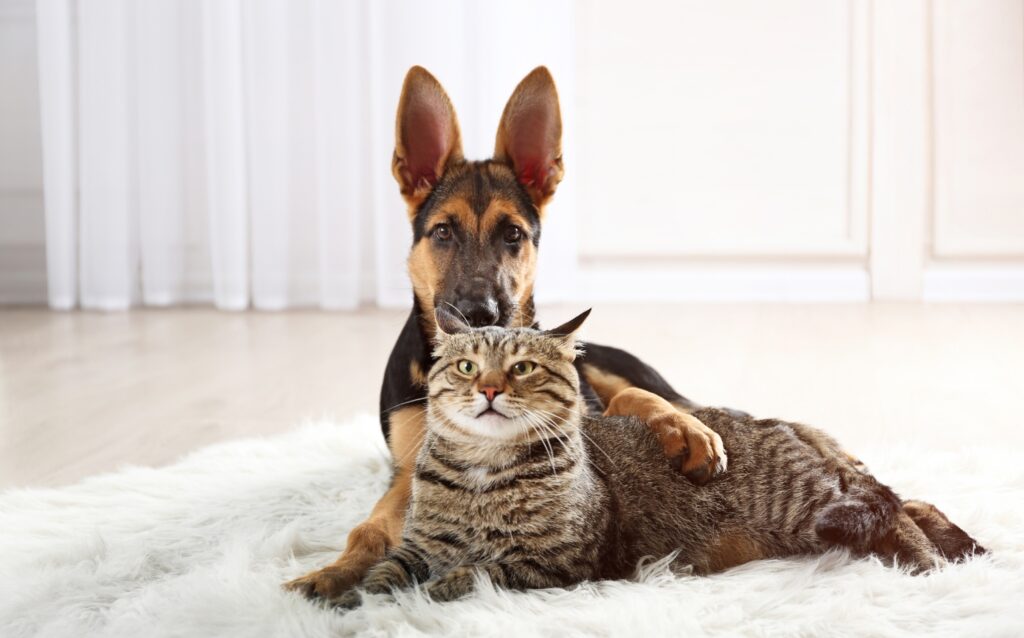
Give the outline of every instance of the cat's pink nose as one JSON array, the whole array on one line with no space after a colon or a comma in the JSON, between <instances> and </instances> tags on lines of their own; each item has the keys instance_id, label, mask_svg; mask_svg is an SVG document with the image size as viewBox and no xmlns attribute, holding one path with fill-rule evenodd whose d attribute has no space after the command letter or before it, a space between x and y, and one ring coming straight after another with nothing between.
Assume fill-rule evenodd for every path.
<instances>
[{"instance_id":1,"label":"cat's pink nose","mask_svg":"<svg viewBox=\"0 0 1024 638\"><path fill-rule=\"evenodd\" d=\"M479 389L486 397L489 402L493 401L496 395L500 394L503 390L495 386L483 386Z\"/></svg>"}]
</instances>

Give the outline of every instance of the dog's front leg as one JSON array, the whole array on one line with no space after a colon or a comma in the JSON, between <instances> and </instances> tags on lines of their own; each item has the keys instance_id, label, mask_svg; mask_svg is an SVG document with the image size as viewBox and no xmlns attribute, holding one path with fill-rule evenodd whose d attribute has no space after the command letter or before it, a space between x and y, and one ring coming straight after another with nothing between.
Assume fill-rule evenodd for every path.
<instances>
[{"instance_id":1,"label":"dog's front leg","mask_svg":"<svg viewBox=\"0 0 1024 638\"><path fill-rule=\"evenodd\" d=\"M411 483L416 458L425 433L424 409L418 407L395 410L389 417L391 430L389 442L395 465L395 473L391 486L375 506L369 518L350 531L344 553L332 564L286 583L285 587L311 598L334 599L360 582L371 568L383 559L387 551L399 544L411 495Z\"/></svg>"},{"instance_id":2,"label":"dog's front leg","mask_svg":"<svg viewBox=\"0 0 1024 638\"><path fill-rule=\"evenodd\" d=\"M583 356L577 359L577 367L583 380L610 416L634 416L646 421L658 436L669 459L680 462L683 473L695 483L702 484L726 469L727 457L720 437L690 413L700 406L680 394L653 368L625 350L586 342ZM740 416L747 416L742 412L726 410Z\"/></svg>"},{"instance_id":3,"label":"dog's front leg","mask_svg":"<svg viewBox=\"0 0 1024 638\"><path fill-rule=\"evenodd\" d=\"M607 405L605 416L633 416L642 419L658 437L668 458L680 461L682 473L698 484L704 484L714 476L726 470L727 456L721 437L695 417L652 392L631 386L614 395Z\"/></svg>"}]
</instances>

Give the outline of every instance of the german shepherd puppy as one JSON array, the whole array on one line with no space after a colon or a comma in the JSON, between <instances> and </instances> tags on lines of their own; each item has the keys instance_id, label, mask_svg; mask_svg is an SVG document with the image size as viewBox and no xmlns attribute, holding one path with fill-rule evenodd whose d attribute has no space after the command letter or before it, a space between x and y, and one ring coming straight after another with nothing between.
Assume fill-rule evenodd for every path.
<instances>
[{"instance_id":1,"label":"german shepherd puppy","mask_svg":"<svg viewBox=\"0 0 1024 638\"><path fill-rule=\"evenodd\" d=\"M563 175L560 108L554 80L547 69L539 66L522 80L508 101L499 124L493 159L468 162L463 156L456 112L440 83L426 70L417 66L407 72L398 107L392 171L407 204L414 237L407 265L414 289L414 305L387 363L380 400L381 425L395 464L393 482L367 520L349 532L345 551L335 563L285 584L307 596L331 599L361 580L366 571L400 543L415 459L425 434L426 371L432 369L432 339L436 329L435 309L443 307L458 312L473 326L526 326L535 324L533 294L535 268L545 209ZM657 371L623 350L588 343L576 362L583 392L593 413L640 417L658 436L667 455L691 481L701 485L727 468L727 457L720 437L691 414L698 406L675 391ZM908 502L907 510L933 540L942 533L952 533L949 543L965 542L940 512L925 504Z\"/></svg>"}]
</instances>

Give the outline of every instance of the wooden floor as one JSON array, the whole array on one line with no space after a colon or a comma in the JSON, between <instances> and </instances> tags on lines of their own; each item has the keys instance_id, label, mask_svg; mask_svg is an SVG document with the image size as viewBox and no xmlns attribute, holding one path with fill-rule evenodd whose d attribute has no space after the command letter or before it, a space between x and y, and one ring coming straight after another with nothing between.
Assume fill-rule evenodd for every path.
<instances>
[{"instance_id":1,"label":"wooden floor","mask_svg":"<svg viewBox=\"0 0 1024 638\"><path fill-rule=\"evenodd\" d=\"M202 446L226 439L283 432L312 417L344 418L354 412L376 412L383 366L406 313L397 311L248 313L197 310L140 311L119 314L53 313L43 310L0 310L0 486L59 485L127 464L161 465ZM1016 447L1024 443L1021 402L1024 397L1024 306L874 305L767 305L608 306L595 308L585 332L590 339L627 348L656 366L682 393L701 402L745 409L759 416L777 416L817 424L838 436L850 449L880 440L926 443L929 448L959 450L985 439ZM581 308L542 308L541 318L548 326L566 319Z\"/></svg>"}]
</instances>

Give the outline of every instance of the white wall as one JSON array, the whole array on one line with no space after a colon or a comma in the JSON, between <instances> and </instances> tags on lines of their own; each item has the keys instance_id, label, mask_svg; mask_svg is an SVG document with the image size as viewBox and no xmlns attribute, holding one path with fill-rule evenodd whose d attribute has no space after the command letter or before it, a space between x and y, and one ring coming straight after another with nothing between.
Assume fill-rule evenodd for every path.
<instances>
[{"instance_id":1,"label":"white wall","mask_svg":"<svg viewBox=\"0 0 1024 638\"><path fill-rule=\"evenodd\" d=\"M580 117L588 183L603 186L581 192L589 221L581 227L582 253L593 258L629 255L665 256L864 256L866 215L863 199L851 201L850 184L863 191L865 167L861 143L866 133L864 109L850 112L865 95L864 74L852 74L853 63L863 55L863 24L844 3L797 0L759 2L645 2L584 4L581 12L580 63L583 96Z\"/></svg>"},{"instance_id":2,"label":"white wall","mask_svg":"<svg viewBox=\"0 0 1024 638\"><path fill-rule=\"evenodd\" d=\"M882 299L1024 299L1024 0L910 0L903 2L791 0L726 0L721 2L637 0L628 3L578 1L575 13L577 84L574 95L565 95L565 119L573 131L575 153L565 158L569 179L560 194L575 205L580 262L580 296L595 300L667 299L851 300ZM45 296L33 3L27 0L0 1L0 301L42 301ZM495 104L456 104L476 146L512 86L495 87ZM376 79L399 86L400 76Z\"/></svg>"},{"instance_id":3,"label":"white wall","mask_svg":"<svg viewBox=\"0 0 1024 638\"><path fill-rule=\"evenodd\" d=\"M936 1L934 12L934 123L935 208L931 230L932 256L938 259L985 257L1021 257L1024 253L1024 3L1013 0L994 0L979 8L965 2Z\"/></svg>"},{"instance_id":4,"label":"white wall","mask_svg":"<svg viewBox=\"0 0 1024 638\"><path fill-rule=\"evenodd\" d=\"M581 227L582 278L589 294L602 299L1024 299L1024 2L951 0L885 2L797 0L713 2L636 0L628 3L580 3L579 16Z\"/></svg>"},{"instance_id":5,"label":"white wall","mask_svg":"<svg viewBox=\"0 0 1024 638\"><path fill-rule=\"evenodd\" d=\"M926 299L967 299L982 300L1024 296L1024 97L1024 2L1017 0L993 0L983 3L970 3L964 0L936 0L931 17L933 45L933 73L932 204L924 236L928 251L923 294Z\"/></svg>"}]
</instances>

